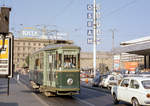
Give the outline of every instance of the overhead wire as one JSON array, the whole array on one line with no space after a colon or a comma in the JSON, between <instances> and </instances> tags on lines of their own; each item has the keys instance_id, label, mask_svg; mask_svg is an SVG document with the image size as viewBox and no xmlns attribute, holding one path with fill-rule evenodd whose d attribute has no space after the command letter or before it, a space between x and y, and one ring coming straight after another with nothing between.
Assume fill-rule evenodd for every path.
<instances>
[{"instance_id":1,"label":"overhead wire","mask_svg":"<svg viewBox=\"0 0 150 106\"><path fill-rule=\"evenodd\" d=\"M108 16L112 15L122 10L123 9L124 9L137 2L139 0L133 0L129 2L114 10L113 10L107 14L105 15Z\"/></svg>"},{"instance_id":2,"label":"overhead wire","mask_svg":"<svg viewBox=\"0 0 150 106\"><path fill-rule=\"evenodd\" d=\"M54 19L58 18L57 17L62 15L67 9L73 5L73 2L76 0L69 0L69 2L61 9L62 10L58 12L53 18Z\"/></svg>"}]
</instances>

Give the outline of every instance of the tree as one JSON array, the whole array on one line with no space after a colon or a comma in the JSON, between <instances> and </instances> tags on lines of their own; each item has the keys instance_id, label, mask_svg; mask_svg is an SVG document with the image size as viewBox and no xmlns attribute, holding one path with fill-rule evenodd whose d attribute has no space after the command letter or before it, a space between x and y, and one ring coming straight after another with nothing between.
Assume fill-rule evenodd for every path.
<instances>
[{"instance_id":1,"label":"tree","mask_svg":"<svg viewBox=\"0 0 150 106\"><path fill-rule=\"evenodd\" d=\"M28 68L29 66L29 56L27 56L25 60L25 61L27 65Z\"/></svg>"}]
</instances>

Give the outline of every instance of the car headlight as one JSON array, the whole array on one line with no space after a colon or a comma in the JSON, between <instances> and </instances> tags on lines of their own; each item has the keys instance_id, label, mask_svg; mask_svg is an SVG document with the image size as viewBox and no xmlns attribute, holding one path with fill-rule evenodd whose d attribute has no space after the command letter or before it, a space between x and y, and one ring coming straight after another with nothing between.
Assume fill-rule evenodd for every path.
<instances>
[{"instance_id":1,"label":"car headlight","mask_svg":"<svg viewBox=\"0 0 150 106\"><path fill-rule=\"evenodd\" d=\"M72 85L73 83L73 79L72 78L68 78L67 83L68 85Z\"/></svg>"}]
</instances>

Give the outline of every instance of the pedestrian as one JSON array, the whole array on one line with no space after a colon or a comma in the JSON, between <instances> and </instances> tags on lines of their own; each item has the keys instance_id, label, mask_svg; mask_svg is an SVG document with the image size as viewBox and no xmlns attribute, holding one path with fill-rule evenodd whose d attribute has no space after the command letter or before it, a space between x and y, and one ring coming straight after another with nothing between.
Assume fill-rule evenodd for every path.
<instances>
[{"instance_id":1,"label":"pedestrian","mask_svg":"<svg viewBox=\"0 0 150 106\"><path fill-rule=\"evenodd\" d=\"M19 82L19 73L17 73L17 82Z\"/></svg>"}]
</instances>

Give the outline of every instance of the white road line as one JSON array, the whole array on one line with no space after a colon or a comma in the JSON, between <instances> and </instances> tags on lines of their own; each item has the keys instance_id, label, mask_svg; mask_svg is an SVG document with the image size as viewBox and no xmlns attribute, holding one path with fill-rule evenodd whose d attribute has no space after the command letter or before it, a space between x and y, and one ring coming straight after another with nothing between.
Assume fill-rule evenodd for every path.
<instances>
[{"instance_id":1,"label":"white road line","mask_svg":"<svg viewBox=\"0 0 150 106\"><path fill-rule=\"evenodd\" d=\"M79 101L83 103L88 105L89 106L95 106L95 105L88 102L80 99L76 97L72 97Z\"/></svg>"},{"instance_id":2,"label":"white road line","mask_svg":"<svg viewBox=\"0 0 150 106\"><path fill-rule=\"evenodd\" d=\"M44 106L53 106L48 104L47 103L35 94L34 93L30 93L34 96L35 96L36 99L40 101L43 105ZM18 82L19 82L19 84L23 85L26 89L31 90L29 88L20 81L17 81L15 77L14 79Z\"/></svg>"}]
</instances>

